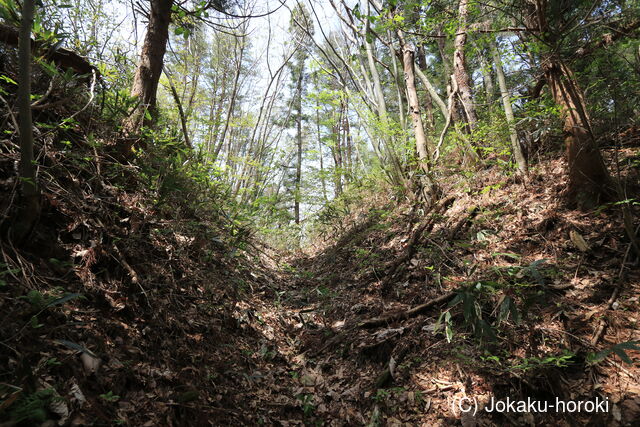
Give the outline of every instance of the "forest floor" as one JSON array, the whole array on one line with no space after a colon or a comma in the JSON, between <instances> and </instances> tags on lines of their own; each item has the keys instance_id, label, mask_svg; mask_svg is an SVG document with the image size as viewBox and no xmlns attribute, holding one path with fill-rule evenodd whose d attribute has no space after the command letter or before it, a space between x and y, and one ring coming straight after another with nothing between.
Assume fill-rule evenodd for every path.
<instances>
[{"instance_id":1,"label":"forest floor","mask_svg":"<svg viewBox=\"0 0 640 427\"><path fill-rule=\"evenodd\" d=\"M627 352L635 364L624 364L617 356L595 364L587 364L588 353L640 338L638 313L640 274L624 239L618 211L609 208L596 215L564 208L560 197L565 169L559 160L549 162L534 172L528 185L504 181L504 176L491 169L480 174L471 187L451 188L438 213L417 212L389 207L354 216L353 225L329 245L311 256L294 258L268 289L237 305L243 330L251 330L252 339L244 344L252 365L237 391L230 407L248 423L354 425L637 425L640 420L640 374L637 351ZM478 291L466 294L486 322L496 325L504 298L512 297L517 307L509 320L495 327L493 342L480 341L465 324L465 310L452 310L451 335L447 338L444 326L437 331L438 318L460 288ZM582 401L608 398L608 412L489 413L482 410L492 400ZM461 413L458 405L465 398L472 399L480 410L474 415Z\"/></svg>"},{"instance_id":2,"label":"forest floor","mask_svg":"<svg viewBox=\"0 0 640 427\"><path fill-rule=\"evenodd\" d=\"M0 331L0 421L23 420L23 425L147 425L489 425L638 425L640 418L639 351L623 347L622 355L635 363L627 364L613 353L593 364L589 355L639 338L640 270L624 232L619 205L605 205L593 213L567 209L562 198L565 170L561 160L545 160L534 168L526 185L506 176L496 167L476 172L472 178L450 179L441 202L428 212L381 196L344 219L315 249L287 256L274 253L257 241L244 254L229 250L233 243L220 224L174 209L151 208L143 191L127 192L87 166L62 156L52 145L47 153L52 162L44 169L46 206L35 241L17 252L4 242ZM493 399L556 401L556 397L569 402L608 398L607 413L488 413L482 409ZM2 156L2 190L10 195L15 152ZM465 397L479 404L477 414L462 413L457 405ZM628 165L638 161L638 150L630 148L617 153ZM637 168L622 171L628 182L638 183ZM89 159L89 165L103 164L107 159Z\"/></svg>"}]
</instances>

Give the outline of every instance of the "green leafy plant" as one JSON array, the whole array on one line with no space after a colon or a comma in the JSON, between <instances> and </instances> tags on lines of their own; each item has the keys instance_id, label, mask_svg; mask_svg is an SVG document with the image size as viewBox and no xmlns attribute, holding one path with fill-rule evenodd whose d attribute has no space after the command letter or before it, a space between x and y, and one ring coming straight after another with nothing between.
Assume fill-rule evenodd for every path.
<instances>
[{"instance_id":1,"label":"green leafy plant","mask_svg":"<svg viewBox=\"0 0 640 427\"><path fill-rule=\"evenodd\" d=\"M388 398L391 394L389 390L385 389L377 389L376 393L371 397L374 402L378 403L382 402Z\"/></svg>"},{"instance_id":2,"label":"green leafy plant","mask_svg":"<svg viewBox=\"0 0 640 427\"><path fill-rule=\"evenodd\" d=\"M0 264L0 287L6 286L7 284L8 283L4 279L6 275L14 275L20 272L22 270L18 269L14 269L8 268L7 264L1 263Z\"/></svg>"},{"instance_id":3,"label":"green leafy plant","mask_svg":"<svg viewBox=\"0 0 640 427\"><path fill-rule=\"evenodd\" d=\"M434 332L439 331L443 324L444 326L444 331L446 339L450 343L453 337L453 331L451 314L450 309L442 312L438 319L434 328Z\"/></svg>"},{"instance_id":4,"label":"green leafy plant","mask_svg":"<svg viewBox=\"0 0 640 427\"><path fill-rule=\"evenodd\" d=\"M613 353L620 357L623 362L627 364L633 364L632 360L629 356L626 351L633 350L637 351L640 350L640 339L635 341L629 341L617 344L611 347L602 350L596 353L588 353L586 360L588 364L593 365L598 363L602 361Z\"/></svg>"},{"instance_id":5,"label":"green leafy plant","mask_svg":"<svg viewBox=\"0 0 640 427\"><path fill-rule=\"evenodd\" d=\"M540 358L536 357L522 358L520 362L513 365L508 369L511 371L524 371L522 372L548 367L556 367L563 368L569 366L573 361L576 354L565 349L561 354L548 356Z\"/></svg>"},{"instance_id":6,"label":"green leafy plant","mask_svg":"<svg viewBox=\"0 0 640 427\"><path fill-rule=\"evenodd\" d=\"M301 402L301 405L303 412L306 417L311 416L315 412L316 408L314 401L314 397L312 394L305 393L297 395L297 399Z\"/></svg>"},{"instance_id":7,"label":"green leafy plant","mask_svg":"<svg viewBox=\"0 0 640 427\"><path fill-rule=\"evenodd\" d=\"M101 394L98 396L102 399L108 402L115 402L119 400L120 398L121 397L115 394L111 391L106 392L108 393Z\"/></svg>"},{"instance_id":8,"label":"green leafy plant","mask_svg":"<svg viewBox=\"0 0 640 427\"><path fill-rule=\"evenodd\" d=\"M12 424L17 424L26 422L35 423L39 423L44 422L47 418L47 408L50 402L55 397L55 390L51 388L48 388L25 395L19 399L9 407L8 416Z\"/></svg>"}]
</instances>

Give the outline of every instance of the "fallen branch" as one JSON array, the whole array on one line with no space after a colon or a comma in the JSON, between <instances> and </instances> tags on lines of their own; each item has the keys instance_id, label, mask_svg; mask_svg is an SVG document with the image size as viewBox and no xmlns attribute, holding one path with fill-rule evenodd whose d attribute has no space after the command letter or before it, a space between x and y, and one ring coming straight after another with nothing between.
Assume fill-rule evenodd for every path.
<instances>
[{"instance_id":1,"label":"fallen branch","mask_svg":"<svg viewBox=\"0 0 640 427\"><path fill-rule=\"evenodd\" d=\"M612 294L607 302L606 310L610 310L618 297L622 287L623 279L623 275L626 262L632 247L632 242L628 246L621 264L620 272L619 272L616 286ZM590 343L594 346L597 344L603 333L605 329L606 325L606 321L603 316L600 320L596 328L593 336Z\"/></svg>"},{"instance_id":2,"label":"fallen branch","mask_svg":"<svg viewBox=\"0 0 640 427\"><path fill-rule=\"evenodd\" d=\"M446 302L451 299L457 294L456 290L448 293L405 311L388 313L378 317L365 320L358 324L358 328L370 328L385 325L395 321L407 319L421 314L433 306Z\"/></svg>"},{"instance_id":3,"label":"fallen branch","mask_svg":"<svg viewBox=\"0 0 640 427\"><path fill-rule=\"evenodd\" d=\"M126 260L119 248L114 243L113 247L115 253L119 256L115 260L119 260L121 264L125 269L128 273L131 279L131 282L138 285L146 299L147 304L151 309L151 305L146 291L143 287L140 281L136 272L130 265Z\"/></svg>"}]
</instances>

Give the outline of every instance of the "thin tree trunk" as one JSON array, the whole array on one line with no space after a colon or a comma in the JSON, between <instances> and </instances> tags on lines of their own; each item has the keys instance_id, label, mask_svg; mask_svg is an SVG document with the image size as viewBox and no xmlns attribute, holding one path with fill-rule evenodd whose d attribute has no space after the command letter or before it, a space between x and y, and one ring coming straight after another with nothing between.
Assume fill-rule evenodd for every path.
<instances>
[{"instance_id":1,"label":"thin tree trunk","mask_svg":"<svg viewBox=\"0 0 640 427\"><path fill-rule=\"evenodd\" d=\"M216 109L214 120L215 125L213 137L214 149L212 157L212 161L216 161L218 158L224 144L224 140L220 138L220 128L223 106L224 108L224 101L227 95L226 91L228 86L223 77L221 84L222 90Z\"/></svg>"},{"instance_id":2,"label":"thin tree trunk","mask_svg":"<svg viewBox=\"0 0 640 427\"><path fill-rule=\"evenodd\" d=\"M418 68L415 71L427 90L431 98L438 106L444 118L445 118L449 115L447 107L444 102L440 97L435 89L423 71Z\"/></svg>"},{"instance_id":3,"label":"thin tree trunk","mask_svg":"<svg viewBox=\"0 0 640 427\"><path fill-rule=\"evenodd\" d=\"M399 38L402 46L402 52L404 75L408 98L409 110L412 119L418 157L419 165L425 175L421 183L422 188L427 190L430 201L435 195L435 186L431 176L431 161L427 138L422 121L418 97L415 84L414 51L404 40L402 33L398 31Z\"/></svg>"},{"instance_id":4,"label":"thin tree trunk","mask_svg":"<svg viewBox=\"0 0 640 427\"><path fill-rule=\"evenodd\" d=\"M456 79L460 96L460 100L462 105L468 126L470 131L474 130L478 121L475 107L473 100L471 88L471 80L466 67L465 47L467 38L467 28L468 0L460 0L458 20L460 22L457 34L454 41L454 75Z\"/></svg>"},{"instance_id":5,"label":"thin tree trunk","mask_svg":"<svg viewBox=\"0 0 640 427\"><path fill-rule=\"evenodd\" d=\"M224 141L228 130L233 113L238 92L238 86L239 78L241 73L243 57L246 45L244 37L242 37L239 42L241 45L240 47L238 61L234 78L234 82L230 101L224 128L223 129L221 137L221 141ZM217 151L214 156L217 157L218 153Z\"/></svg>"},{"instance_id":6,"label":"thin tree trunk","mask_svg":"<svg viewBox=\"0 0 640 427\"><path fill-rule=\"evenodd\" d=\"M352 161L353 154L352 139L350 131L350 124L348 115L349 111L348 104L348 97L345 101L344 127L345 140L346 146L346 156L347 172L345 176L346 179L349 183L352 179L353 175L353 159Z\"/></svg>"},{"instance_id":7,"label":"thin tree trunk","mask_svg":"<svg viewBox=\"0 0 640 427\"><path fill-rule=\"evenodd\" d=\"M138 133L142 126L149 126L155 122L157 93L158 84L162 71L167 42L169 36L168 31L170 22L173 0L150 0L150 9L148 25L130 95L138 100L138 104L124 122L123 127L126 133L133 134Z\"/></svg>"},{"instance_id":8,"label":"thin tree trunk","mask_svg":"<svg viewBox=\"0 0 640 427\"><path fill-rule=\"evenodd\" d=\"M318 148L320 167L320 175L322 188L322 192L324 200L327 201L326 183L325 179L324 168L324 160L323 156L321 136L320 125L320 109L319 100L316 96L316 128L317 132Z\"/></svg>"},{"instance_id":9,"label":"thin tree trunk","mask_svg":"<svg viewBox=\"0 0 640 427\"><path fill-rule=\"evenodd\" d=\"M494 62L503 105L507 122L509 129L512 152L516 161L517 167L519 172L525 175L528 173L527 162L523 153L518 139L513 111L511 103L509 90L508 90L500 54L497 45L493 41L491 48Z\"/></svg>"},{"instance_id":10,"label":"thin tree trunk","mask_svg":"<svg viewBox=\"0 0 640 427\"><path fill-rule=\"evenodd\" d=\"M435 121L432 102L435 102L440 110L446 121L448 115L448 111L445 104L426 75L427 65L425 51L423 46L418 46L416 52L416 62L418 66L415 71L418 76L427 90L425 102L428 117L431 129L435 129Z\"/></svg>"},{"instance_id":11,"label":"thin tree trunk","mask_svg":"<svg viewBox=\"0 0 640 427\"><path fill-rule=\"evenodd\" d=\"M192 148L191 142L189 136L187 124L187 118L184 111L180 98L169 74L165 68L165 73L167 77L172 95L177 106L178 111L182 130L185 141L186 146Z\"/></svg>"},{"instance_id":12,"label":"thin tree trunk","mask_svg":"<svg viewBox=\"0 0 640 427\"><path fill-rule=\"evenodd\" d=\"M427 138L424 129L420 112L419 102L415 85L413 58L413 50L405 44L403 47L403 62L406 86L408 95L409 111L412 118L414 133L416 141L416 147L420 164L420 168L426 173L430 173L430 156L428 148Z\"/></svg>"},{"instance_id":13,"label":"thin tree trunk","mask_svg":"<svg viewBox=\"0 0 640 427\"><path fill-rule=\"evenodd\" d=\"M294 206L294 215L296 224L300 224L300 206L301 192L302 164L302 147L303 143L302 139L302 83L304 70L302 65L299 70L299 74L297 82L297 97L296 101L297 117L296 116L297 133L296 137L297 143L297 151L296 172L295 183Z\"/></svg>"},{"instance_id":14,"label":"thin tree trunk","mask_svg":"<svg viewBox=\"0 0 640 427\"><path fill-rule=\"evenodd\" d=\"M391 55L393 74L394 80L396 84L396 88L398 108L400 125L403 131L407 129L406 117L404 107L406 100L403 93L398 67L397 60L395 55ZM391 34L388 30L388 37L391 38Z\"/></svg>"},{"instance_id":15,"label":"thin tree trunk","mask_svg":"<svg viewBox=\"0 0 640 427\"><path fill-rule=\"evenodd\" d=\"M492 75L492 70L490 65L490 61L487 61L484 56L484 52L480 52L479 57L485 92L485 101L486 105L490 108L493 103L493 99L495 91L494 86Z\"/></svg>"},{"instance_id":16,"label":"thin tree trunk","mask_svg":"<svg viewBox=\"0 0 640 427\"><path fill-rule=\"evenodd\" d=\"M31 33L34 16L34 0L23 0L21 22L19 32L18 48L19 62L19 84L17 98L19 113L20 150L21 154L20 161L20 173L23 202L13 228L12 237L20 242L30 234L40 215L40 199L34 162L33 147L34 143L32 127L31 96Z\"/></svg>"},{"instance_id":17,"label":"thin tree trunk","mask_svg":"<svg viewBox=\"0 0 640 427\"><path fill-rule=\"evenodd\" d=\"M379 75L374 61L372 44L365 40L364 42L373 86L374 95L376 100L378 117L382 126L382 133L386 151L392 164L391 175L395 185L400 185L409 191L409 184L402 174L402 166L400 162L392 148L389 136L389 122L386 104Z\"/></svg>"},{"instance_id":18,"label":"thin tree trunk","mask_svg":"<svg viewBox=\"0 0 640 427\"><path fill-rule=\"evenodd\" d=\"M339 120L338 120L334 126L335 144L333 151L333 155L335 167L334 179L335 187L335 198L341 195L343 191L342 182L342 153Z\"/></svg>"}]
</instances>

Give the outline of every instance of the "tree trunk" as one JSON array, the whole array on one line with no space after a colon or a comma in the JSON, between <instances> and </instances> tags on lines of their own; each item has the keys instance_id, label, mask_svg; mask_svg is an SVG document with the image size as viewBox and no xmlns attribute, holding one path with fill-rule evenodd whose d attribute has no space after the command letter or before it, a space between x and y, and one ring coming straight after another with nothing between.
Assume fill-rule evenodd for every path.
<instances>
[{"instance_id":1,"label":"tree trunk","mask_svg":"<svg viewBox=\"0 0 640 427\"><path fill-rule=\"evenodd\" d=\"M558 43L562 38L552 30L547 19L553 15L548 9L550 4L545 0L528 0L525 21L528 27L537 29L546 47L540 58L541 67L555 103L560 107L560 115L562 119L569 178L567 196L580 208L592 208L606 200L612 200L616 198L611 179L592 132L583 93L572 71L559 55Z\"/></svg>"},{"instance_id":2,"label":"tree trunk","mask_svg":"<svg viewBox=\"0 0 640 427\"><path fill-rule=\"evenodd\" d=\"M391 170L391 174L394 184L401 186L409 192L410 184L403 174L403 168L392 146L393 142L389 136L389 120L384 95L380 78L374 59L373 52L373 45L365 39L364 43L373 86L374 95L376 100L378 117L382 126L382 139L385 144L385 149L393 166ZM365 34L369 28L368 19L365 23Z\"/></svg>"},{"instance_id":3,"label":"tree trunk","mask_svg":"<svg viewBox=\"0 0 640 427\"><path fill-rule=\"evenodd\" d=\"M496 44L492 43L491 49L496 70L496 73L506 118L509 129L512 151L519 172L524 175L528 173L526 160L523 154L517 135L514 116L510 98L510 94L507 87L504 72L500 55Z\"/></svg>"},{"instance_id":4,"label":"tree trunk","mask_svg":"<svg viewBox=\"0 0 640 427\"><path fill-rule=\"evenodd\" d=\"M352 149L352 140L350 130L350 126L348 114L349 113L348 102L348 98L345 97L343 103L344 101L343 112L343 128L342 128L344 136L344 146L346 150L345 171L345 181L350 182L353 176Z\"/></svg>"},{"instance_id":5,"label":"tree trunk","mask_svg":"<svg viewBox=\"0 0 640 427\"><path fill-rule=\"evenodd\" d=\"M478 121L475 107L473 100L471 88L471 80L466 68L465 48L467 37L466 33L467 29L468 0L460 0L459 11L459 20L460 24L454 42L454 74L458 87L461 103L470 132L474 130Z\"/></svg>"},{"instance_id":6,"label":"tree trunk","mask_svg":"<svg viewBox=\"0 0 640 427\"><path fill-rule=\"evenodd\" d=\"M398 67L397 60L395 55L391 55L393 75L395 83L396 89L400 126L403 131L406 131L407 127L406 118L404 107L406 100L402 88ZM390 30L388 33L388 37L391 38Z\"/></svg>"},{"instance_id":7,"label":"tree trunk","mask_svg":"<svg viewBox=\"0 0 640 427\"><path fill-rule=\"evenodd\" d=\"M433 111L432 101L434 101L438 106L446 121L448 113L447 107L428 78L426 74L427 67L425 50L423 46L418 46L415 54L418 67L415 71L427 90L427 105L429 118L432 128L435 128L435 121L433 115Z\"/></svg>"},{"instance_id":8,"label":"tree trunk","mask_svg":"<svg viewBox=\"0 0 640 427\"><path fill-rule=\"evenodd\" d=\"M343 191L342 182L342 169L343 159L341 143L341 136L340 127L341 113L333 127L333 135L335 138L335 145L332 149L332 154L334 161L334 187L335 185L334 197L337 197L341 195Z\"/></svg>"},{"instance_id":9,"label":"tree trunk","mask_svg":"<svg viewBox=\"0 0 640 427\"><path fill-rule=\"evenodd\" d=\"M416 141L416 147L421 168L425 173L429 173L430 169L430 156L428 148L427 138L424 129L420 112L419 102L415 85L414 68L414 52L406 43L403 47L403 63L406 87L408 95L409 111L412 119L414 132Z\"/></svg>"},{"instance_id":10,"label":"tree trunk","mask_svg":"<svg viewBox=\"0 0 640 427\"><path fill-rule=\"evenodd\" d=\"M187 119L180 98L174 85L171 76L165 68L165 73L167 77L172 95L176 104L178 111L182 129L183 135L185 139L185 143L187 147L192 148L192 145L189 137Z\"/></svg>"},{"instance_id":11,"label":"tree trunk","mask_svg":"<svg viewBox=\"0 0 640 427\"><path fill-rule=\"evenodd\" d=\"M425 133L420 111L419 101L415 84L414 61L414 51L405 41L400 31L399 36L402 46L402 52L404 75L408 98L409 110L412 120L419 166L423 172L423 176L421 180L421 188L427 191L427 197L431 202L436 195L436 188L431 176L431 161L427 138Z\"/></svg>"},{"instance_id":12,"label":"tree trunk","mask_svg":"<svg viewBox=\"0 0 640 427\"><path fill-rule=\"evenodd\" d=\"M297 82L297 97L296 101L297 115L296 119L297 133L296 137L297 143L297 150L296 173L295 183L294 204L294 215L296 224L300 224L300 199L302 167L302 83L304 71L302 63L299 70L299 74Z\"/></svg>"},{"instance_id":13,"label":"tree trunk","mask_svg":"<svg viewBox=\"0 0 640 427\"><path fill-rule=\"evenodd\" d=\"M423 71L418 68L415 70L418 76L425 86L427 90L429 97L430 95L431 100L435 101L439 108L445 120L449 113L446 105L440 97L431 83L426 76Z\"/></svg>"},{"instance_id":14,"label":"tree trunk","mask_svg":"<svg viewBox=\"0 0 640 427\"><path fill-rule=\"evenodd\" d=\"M234 78L234 82L226 118L225 125L222 131L221 137L221 141L225 140L230 124L233 115L239 88L239 80L242 68L242 63L245 50L246 46L246 41L244 37L241 37L239 43L240 43L239 54L237 58L237 63L236 72ZM236 43L238 43L238 39L236 37ZM218 154L216 151L216 157Z\"/></svg>"},{"instance_id":15,"label":"tree trunk","mask_svg":"<svg viewBox=\"0 0 640 427\"><path fill-rule=\"evenodd\" d=\"M171 17L171 8L174 0L150 0L150 9L148 25L132 87L131 96L137 99L138 104L123 123L124 131L128 134L135 134L139 132L142 126L148 126L154 123L156 116L156 101L158 84L162 72L167 43L169 35L168 31Z\"/></svg>"},{"instance_id":16,"label":"tree trunk","mask_svg":"<svg viewBox=\"0 0 640 427\"><path fill-rule=\"evenodd\" d=\"M485 102L490 108L493 103L493 98L495 90L492 75L492 70L490 65L490 61L485 60L484 52L480 52L479 57L485 92Z\"/></svg>"},{"instance_id":17,"label":"tree trunk","mask_svg":"<svg viewBox=\"0 0 640 427\"><path fill-rule=\"evenodd\" d=\"M592 132L583 94L570 68L554 55L549 53L542 61L543 71L554 100L560 106L562 120L569 174L568 194L580 207L591 208L614 196L610 177Z\"/></svg>"},{"instance_id":18,"label":"tree trunk","mask_svg":"<svg viewBox=\"0 0 640 427\"><path fill-rule=\"evenodd\" d=\"M20 172L22 195L23 199L16 220L12 229L11 237L19 242L25 239L31 232L40 215L40 199L34 162L33 147L34 143L32 127L31 98L31 33L34 16L34 0L23 0L22 13L22 18L19 31L18 51L19 59L19 84L17 98L19 113L20 153Z\"/></svg>"},{"instance_id":19,"label":"tree trunk","mask_svg":"<svg viewBox=\"0 0 640 427\"><path fill-rule=\"evenodd\" d=\"M320 125L320 110L319 99L320 98L316 97L316 128L317 134L318 148L320 168L320 176L322 188L323 200L328 201L326 189L326 183L324 171L324 160L323 155L321 134Z\"/></svg>"}]
</instances>

